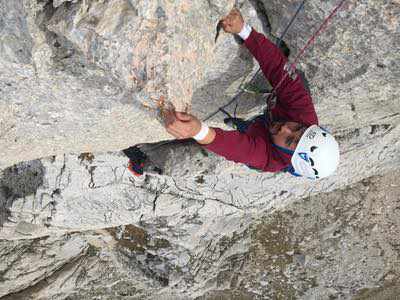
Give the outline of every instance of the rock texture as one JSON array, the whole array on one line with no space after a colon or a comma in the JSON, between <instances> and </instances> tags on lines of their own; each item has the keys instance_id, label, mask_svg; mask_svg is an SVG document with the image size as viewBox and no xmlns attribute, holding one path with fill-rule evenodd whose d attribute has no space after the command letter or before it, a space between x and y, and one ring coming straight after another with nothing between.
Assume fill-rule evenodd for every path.
<instances>
[{"instance_id":1,"label":"rock texture","mask_svg":"<svg viewBox=\"0 0 400 300\"><path fill-rule=\"evenodd\" d=\"M184 234L185 227L168 225L163 217L139 222L140 226L127 225L93 231L74 231L64 234L36 237L26 235L13 240L2 240L0 250L3 258L0 264L1 276L0 295L7 299L275 299L395 299L400 289L400 240L397 233L400 229L400 187L397 179L400 173L396 171L383 176L368 178L344 189L295 201L283 209L273 209L248 223L245 215L234 218L215 219L216 223L221 223L218 231L211 229L195 242L189 240L194 237ZM192 221L186 220L186 226L200 226L193 216ZM181 206L191 205L189 201L181 200Z\"/></svg>"},{"instance_id":2,"label":"rock texture","mask_svg":"<svg viewBox=\"0 0 400 300\"><path fill-rule=\"evenodd\" d=\"M224 34L214 43L216 22L235 4L240 7L247 21L272 39L282 32L297 6L291 1L216 1L52 0L0 1L0 255L0 297L7 299L210 299L382 299L399 294L398 188L396 180L400 163L400 122L398 50L399 46L399 7L396 2L348 1L299 66L311 90L321 122L333 131L341 146L341 164L335 176L316 182L281 174L259 173L242 165L230 163L205 151L192 142L145 145L154 165L163 170L162 176L150 168L144 177L134 178L126 169L127 159L119 150L135 144L158 141L169 138L157 118L159 101L170 101L179 110L189 109L203 119L231 99L239 87L249 90L241 95L237 110L239 116L248 117L262 111L265 103L258 91L267 87L261 75L248 83L258 66L237 38ZM337 2L308 1L285 38L293 57ZM208 122L222 127L223 116L217 114Z\"/></svg>"},{"instance_id":3,"label":"rock texture","mask_svg":"<svg viewBox=\"0 0 400 300\"><path fill-rule=\"evenodd\" d=\"M140 142L156 141L167 138L167 134L156 118L157 103L161 100L172 102L178 110L188 109L193 104L193 112L202 117L214 110L228 98L228 87L233 91L238 85L238 81L257 69L249 54L226 35L222 36L218 44L214 44L215 26L219 18L228 11L230 4L225 2L213 3L205 1L191 3L187 2L118 0L114 1L1 1L0 11L3 27L0 38L0 45L2 50L0 79L1 111L0 117L1 157L0 166L5 167L16 162L70 152L118 150ZM245 14L249 18L256 13L249 3L243 5ZM214 82L202 92L196 92L210 80ZM261 22L255 19L255 25L260 26Z\"/></svg>"},{"instance_id":4,"label":"rock texture","mask_svg":"<svg viewBox=\"0 0 400 300\"><path fill-rule=\"evenodd\" d=\"M216 21L232 7L233 1L199 1L192 3L185 1L139 1L129 0L107 1L1 1L0 9L2 29L0 38L1 60L0 84L1 106L0 122L1 152L0 166L6 167L14 163L52 155L73 152L99 152L122 149L133 144L164 139L168 137L155 117L156 102L161 99L173 102L178 110L192 106L192 112L203 118L231 99L240 84L246 82L258 66L246 50L228 35L222 33L216 45L214 41ZM322 124L332 128L337 136L343 139L344 151L361 143L356 139L366 131L374 132L395 127L399 119L398 93L399 75L397 50L399 46L398 19L398 6L393 2L380 3L372 0L361 2L350 0L302 61L300 67L309 83ZM289 2L237 1L247 21L258 30L277 36L283 31L295 9L295 3ZM336 3L332 2L322 5L317 1L307 2L285 39L294 55ZM250 94L244 94L238 111L245 116L260 110L263 101ZM216 116L210 122L221 126L222 116Z\"/></svg>"}]
</instances>

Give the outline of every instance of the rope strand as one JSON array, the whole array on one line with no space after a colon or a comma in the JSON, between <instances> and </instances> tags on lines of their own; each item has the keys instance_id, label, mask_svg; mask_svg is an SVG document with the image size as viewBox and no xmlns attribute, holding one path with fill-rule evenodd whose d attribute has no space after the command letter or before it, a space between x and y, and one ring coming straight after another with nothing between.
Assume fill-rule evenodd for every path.
<instances>
[{"instance_id":1,"label":"rope strand","mask_svg":"<svg viewBox=\"0 0 400 300\"><path fill-rule=\"evenodd\" d=\"M298 7L295 13L292 17L288 24L281 35L277 40L277 41L276 45L279 47L284 37L293 23L301 9L303 8L306 0L303 0L301 4ZM243 94L244 90L239 86L237 94L226 104L219 108L215 111L207 116L203 121L207 121L208 120L214 116L219 112L221 108L225 108L236 101L238 101L240 96ZM254 80L261 70L261 68L259 68L256 72L252 77L249 82L251 82ZM236 108L235 110L235 116L236 114ZM267 102L268 100L270 98L267 98ZM273 88L272 93L274 90Z\"/></svg>"},{"instance_id":2,"label":"rope strand","mask_svg":"<svg viewBox=\"0 0 400 300\"><path fill-rule=\"evenodd\" d=\"M308 47L315 42L316 37L318 37L326 28L327 23L334 17L346 0L341 0L340 2L324 20L318 29L309 39L303 48L299 52L295 58L292 64L289 65L289 71L285 75L272 90L270 94L267 99L267 102L272 100L276 93L276 90L280 87L283 82L289 75L291 69L294 70L299 60L304 54ZM227 114L225 108L234 102L238 100L239 96L243 94L244 90L240 90L229 102L224 105L220 107L214 112L208 115L203 121L206 121L214 116L220 112ZM278 40L279 44L297 16L302 7L304 6L305 0L303 0L290 22L284 31L281 37ZM176 140L170 141L164 141L149 150L154 150L164 145L169 144ZM260 68L253 76L250 81L251 81L256 77L260 70Z\"/></svg>"},{"instance_id":3,"label":"rope strand","mask_svg":"<svg viewBox=\"0 0 400 300\"><path fill-rule=\"evenodd\" d=\"M267 99L267 101L271 100L276 94L277 90L290 74L290 70L294 71L298 62L310 45L311 46L315 41L316 37L317 37L327 28L327 24L333 17L344 3L347 0L341 0L341 1L324 20L323 22L318 29L309 39L305 45L299 52L295 58L293 62L294 63L289 64L289 70L273 89L270 96Z\"/></svg>"}]
</instances>

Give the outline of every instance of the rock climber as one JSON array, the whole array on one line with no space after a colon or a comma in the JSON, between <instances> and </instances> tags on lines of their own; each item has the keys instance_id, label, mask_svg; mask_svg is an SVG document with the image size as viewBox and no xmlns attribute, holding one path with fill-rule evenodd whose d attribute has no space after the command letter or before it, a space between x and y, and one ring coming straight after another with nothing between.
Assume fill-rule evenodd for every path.
<instances>
[{"instance_id":1,"label":"rock climber","mask_svg":"<svg viewBox=\"0 0 400 300\"><path fill-rule=\"evenodd\" d=\"M277 100L275 105L267 114L253 119L245 129L228 131L217 128L209 127L193 115L181 112L168 111L165 121L166 130L177 139L193 138L206 149L235 162L243 163L252 168L270 172L287 171L296 176L302 176L314 179L322 178L331 175L337 167L339 162L339 147L333 136L323 128L318 126L318 120L311 97L298 75L295 79L288 75L276 92ZM258 62L265 77L275 87L285 76L285 66L287 59L278 48L262 34L258 32L245 23L239 10L233 9L222 21L222 25L225 32L239 35L244 40L244 44Z\"/></svg>"}]
</instances>

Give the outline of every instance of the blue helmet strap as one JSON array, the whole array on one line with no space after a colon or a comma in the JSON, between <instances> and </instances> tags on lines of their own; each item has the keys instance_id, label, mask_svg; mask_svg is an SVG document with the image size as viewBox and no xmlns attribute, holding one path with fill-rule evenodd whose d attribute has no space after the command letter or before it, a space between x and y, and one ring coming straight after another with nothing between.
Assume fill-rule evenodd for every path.
<instances>
[{"instance_id":1,"label":"blue helmet strap","mask_svg":"<svg viewBox=\"0 0 400 300\"><path fill-rule=\"evenodd\" d=\"M282 170L285 172L287 172L294 176L299 177L303 176L295 172L294 167L290 164L289 166ZM277 149L289 155L293 155L294 153L294 151L277 145L273 143L272 145Z\"/></svg>"},{"instance_id":2,"label":"blue helmet strap","mask_svg":"<svg viewBox=\"0 0 400 300\"><path fill-rule=\"evenodd\" d=\"M291 165L290 165L282 170L285 172L287 172L294 176L298 177L302 177L303 176L295 172L294 167Z\"/></svg>"},{"instance_id":3,"label":"blue helmet strap","mask_svg":"<svg viewBox=\"0 0 400 300\"><path fill-rule=\"evenodd\" d=\"M289 155L293 155L294 153L294 151L283 147L277 145L273 143L272 145L279 150Z\"/></svg>"}]
</instances>

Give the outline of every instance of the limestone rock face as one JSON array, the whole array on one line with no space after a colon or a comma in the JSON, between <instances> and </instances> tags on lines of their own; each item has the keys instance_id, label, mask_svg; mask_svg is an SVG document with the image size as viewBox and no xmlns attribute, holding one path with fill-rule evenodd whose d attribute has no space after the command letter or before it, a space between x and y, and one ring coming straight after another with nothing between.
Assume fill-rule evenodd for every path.
<instances>
[{"instance_id":1,"label":"limestone rock face","mask_svg":"<svg viewBox=\"0 0 400 300\"><path fill-rule=\"evenodd\" d=\"M219 107L237 87L256 67L246 50L239 48L235 40L222 34L218 44L214 44L215 28L218 19L228 11L231 4L221 1L214 3L205 1L187 2L118 0L114 1L1 1L0 8L3 27L0 38L1 64L0 80L1 110L0 118L1 154L0 166L4 167L17 162L57 154L72 152L118 150L137 143L155 141L167 138L167 134L156 119L159 100L171 102L177 110L185 110L193 106L193 112L202 117ZM244 14L250 19L256 12L250 4L244 4ZM197 92L201 87L206 86L209 81L214 81L202 92ZM256 25L261 28L261 21L254 19Z\"/></svg>"},{"instance_id":2,"label":"limestone rock face","mask_svg":"<svg viewBox=\"0 0 400 300\"><path fill-rule=\"evenodd\" d=\"M216 218L214 224L209 223L208 231L187 235L188 229L201 227L201 221L194 215L186 214L187 219L180 226L174 226L171 219L158 215L151 220L143 218L139 226L127 225L95 230L77 231L33 237L39 233L25 231L25 235L16 232L13 240L2 240L0 247L2 280L0 284L0 295L7 299L224 299L268 299L283 298L308 299L312 298L375 299L395 299L400 290L398 282L400 269L399 210L400 189L398 183L399 172L395 171L383 176L368 178L344 189L295 201L282 209L273 209L250 222L247 215ZM186 211L196 211L195 203L181 199L180 203Z\"/></svg>"},{"instance_id":3,"label":"limestone rock face","mask_svg":"<svg viewBox=\"0 0 400 300\"><path fill-rule=\"evenodd\" d=\"M238 39L224 33L214 42L217 21L235 5L239 7L248 23L272 39L283 32L297 6L293 1L249 1L31 0L4 1L0 3L0 227L0 297L7 299L231 299L317 298L373 299L387 293L398 294L399 264L398 170L400 164L399 44L399 7L396 2L357 1L349 0L298 65L311 91L321 124L333 132L341 146L341 163L335 175L320 181L313 181L284 174L259 173L242 165L232 163L205 151L193 142L145 145L152 166L162 170L162 175L150 168L143 177L133 177L126 169L127 159L119 150L135 144L159 141L169 138L157 117L159 104L167 100L179 110L189 110L203 119L231 100L239 88L246 88L238 103L226 109L243 117L253 116L266 106L259 91L268 87L261 75L248 82L259 67ZM336 3L309 0L284 39L294 57ZM223 127L223 115L217 114L207 122Z\"/></svg>"},{"instance_id":4,"label":"limestone rock face","mask_svg":"<svg viewBox=\"0 0 400 300\"><path fill-rule=\"evenodd\" d=\"M180 110L191 108L193 113L203 118L231 99L240 84L246 82L257 68L257 64L243 47L232 36L224 34L214 43L216 22L233 6L234 1L198 1L191 3L184 1L139 1L129 0L107 1L20 1L1 1L0 12L2 28L0 39L1 63L0 81L1 109L0 119L1 155L0 166L5 167L17 162L70 152L98 152L116 150L138 143L166 139L167 135L155 117L158 100L170 101ZM347 143L359 143L351 139L369 130L369 126L391 128L398 123L399 113L397 86L399 70L397 62L398 36L398 6L391 2L380 5L373 1L347 1L344 7L331 22L329 28L319 37L312 49L307 52L298 68L304 72L314 99L321 123L329 127ZM296 9L294 2L236 1L248 23L271 37L280 35ZM307 3L284 38L294 56L336 3L332 2L321 6L317 0ZM245 116L261 109L263 101L251 94L244 94L237 111ZM211 120L212 124L221 125L222 117L218 115Z\"/></svg>"}]
</instances>

